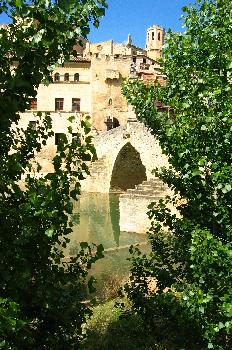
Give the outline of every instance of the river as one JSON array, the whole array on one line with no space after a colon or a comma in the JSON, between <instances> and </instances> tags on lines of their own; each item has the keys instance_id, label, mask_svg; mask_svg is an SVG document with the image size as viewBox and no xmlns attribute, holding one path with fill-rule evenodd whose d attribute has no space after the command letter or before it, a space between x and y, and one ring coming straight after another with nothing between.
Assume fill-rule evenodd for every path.
<instances>
[{"instance_id":1,"label":"river","mask_svg":"<svg viewBox=\"0 0 232 350\"><path fill-rule=\"evenodd\" d=\"M138 244L143 251L147 251L147 238L146 234L130 233L120 231L119 222L120 213L119 212L119 195L115 194L86 193L82 193L79 199L75 204L74 209L74 217L75 225L73 229L73 233L70 236L71 241L69 245L68 255L73 255L77 249L79 242L83 241L88 243L103 244L105 251L104 253L105 257L94 264L92 271L95 277L102 279L106 279L111 276L115 275L124 276L128 276L129 272L130 264L127 259L129 256L129 249L130 245Z\"/></svg>"}]
</instances>

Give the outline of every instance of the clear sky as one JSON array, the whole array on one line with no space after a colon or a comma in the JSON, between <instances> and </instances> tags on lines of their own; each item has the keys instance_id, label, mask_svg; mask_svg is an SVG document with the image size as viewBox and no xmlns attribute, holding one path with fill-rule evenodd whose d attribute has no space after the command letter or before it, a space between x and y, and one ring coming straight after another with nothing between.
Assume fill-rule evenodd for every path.
<instances>
[{"instance_id":1,"label":"clear sky","mask_svg":"<svg viewBox=\"0 0 232 350\"><path fill-rule=\"evenodd\" d=\"M129 33L132 35L133 43L138 46L143 47L145 46L146 29L153 24L157 24L164 27L166 29L170 28L176 31L182 31L180 17L182 13L181 8L193 1L189 0L110 0L106 0L109 6L105 16L101 19L99 29L92 29L88 39L93 42L108 40L112 39L118 42L126 41Z\"/></svg>"},{"instance_id":2,"label":"clear sky","mask_svg":"<svg viewBox=\"0 0 232 350\"><path fill-rule=\"evenodd\" d=\"M101 19L99 29L92 28L91 32L88 39L93 42L103 41L112 39L117 42L123 42L127 40L128 34L132 34L133 43L138 46L143 47L145 46L145 41L146 29L153 24L157 24L164 27L166 29L170 28L176 31L181 31L181 21L179 20L181 15L181 8L194 0L107 0L109 8L106 11L106 15ZM4 15L0 15L0 23L6 23L7 19Z\"/></svg>"}]
</instances>

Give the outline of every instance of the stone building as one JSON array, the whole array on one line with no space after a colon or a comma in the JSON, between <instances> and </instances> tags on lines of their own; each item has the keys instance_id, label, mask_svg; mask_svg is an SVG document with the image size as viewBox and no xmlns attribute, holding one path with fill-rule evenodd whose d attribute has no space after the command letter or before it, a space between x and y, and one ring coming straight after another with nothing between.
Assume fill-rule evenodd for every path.
<instances>
[{"instance_id":1,"label":"stone building","mask_svg":"<svg viewBox=\"0 0 232 350\"><path fill-rule=\"evenodd\" d=\"M160 67L157 60L161 55L164 32L163 28L155 25L147 30L146 49L140 48L132 44L132 39L130 35L125 43L117 43L112 40L98 43L92 43L82 38L83 46L76 45L77 57L71 57L70 61L61 66L57 66L53 73L52 82L49 86L40 85L38 89L38 93L36 98L31 100L30 107L28 111L22 114L21 118L21 122L25 127L29 123L35 125L37 111L45 111L50 112L52 117L55 136L49 141L50 145L58 143L59 134L64 132L68 117L75 113L80 119L86 115L90 116L93 129L98 133L120 125L122 126L126 124L131 109L121 92L121 85L124 79L131 77L143 80L145 82L157 79L162 82L164 78L160 72Z\"/></svg>"},{"instance_id":2,"label":"stone building","mask_svg":"<svg viewBox=\"0 0 232 350\"><path fill-rule=\"evenodd\" d=\"M152 58L152 59L156 60L160 58L162 54L162 48L164 44L164 40L165 32L163 28L157 25L152 25L154 26L149 27L147 31L146 44L146 48L148 57Z\"/></svg>"},{"instance_id":3,"label":"stone building","mask_svg":"<svg viewBox=\"0 0 232 350\"><path fill-rule=\"evenodd\" d=\"M91 43L83 38L83 46L76 45L77 56L72 58L62 66L56 66L52 76L52 82L49 86L39 85L37 97L30 100L30 109L21 115L21 125L26 128L29 123L36 128L37 111L50 112L53 124L54 137L50 138L47 144L37 156L43 172L53 171L52 160L55 154L60 135L67 130L68 118L76 114L76 125L72 137L78 137L80 120L86 116L90 117L94 136L93 141L96 150L97 158L89 165L90 175L82 183L81 188L83 192L96 192L100 193L121 192L119 205L120 215L120 231L137 232L145 232L150 223L146 215L147 206L150 202L167 195L167 189L160 180L156 178L153 172L154 167L168 166L168 160L162 153L159 143L145 126L137 121L131 107L121 93L121 86L124 80L129 77L139 79L145 83L157 80L162 84L166 80L162 74L158 60L161 56L164 37L164 29L156 25L147 29L146 44L146 49L134 46L130 35L125 43L117 43L112 40L98 43ZM161 110L167 107L157 104L157 108Z\"/></svg>"}]
</instances>

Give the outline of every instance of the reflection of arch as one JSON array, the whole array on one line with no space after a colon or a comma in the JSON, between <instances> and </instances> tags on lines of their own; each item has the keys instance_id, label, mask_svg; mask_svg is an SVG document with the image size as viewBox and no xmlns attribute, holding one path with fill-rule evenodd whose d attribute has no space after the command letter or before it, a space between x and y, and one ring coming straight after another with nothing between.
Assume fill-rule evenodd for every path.
<instances>
[{"instance_id":1,"label":"reflection of arch","mask_svg":"<svg viewBox=\"0 0 232 350\"><path fill-rule=\"evenodd\" d=\"M115 161L112 173L110 187L111 190L122 190L124 191L130 188L133 188L147 179L146 174L146 169L142 163L139 152L129 143L126 143L119 152Z\"/></svg>"}]
</instances>

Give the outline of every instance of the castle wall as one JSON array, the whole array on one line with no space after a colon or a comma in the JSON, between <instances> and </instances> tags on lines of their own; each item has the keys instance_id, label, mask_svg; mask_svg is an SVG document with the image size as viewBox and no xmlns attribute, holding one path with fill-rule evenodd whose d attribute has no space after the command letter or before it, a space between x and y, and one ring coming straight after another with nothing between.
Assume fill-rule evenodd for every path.
<instances>
[{"instance_id":1,"label":"castle wall","mask_svg":"<svg viewBox=\"0 0 232 350\"><path fill-rule=\"evenodd\" d=\"M92 61L92 71L91 69L92 76L91 80L92 94L92 119L93 125L96 129L104 131L107 130L105 122L108 116L109 117L118 119L120 125L125 125L128 117L128 104L121 92L121 85L124 79L128 77L130 73L131 58L126 56L117 58L102 56L99 58L94 58Z\"/></svg>"}]
</instances>

